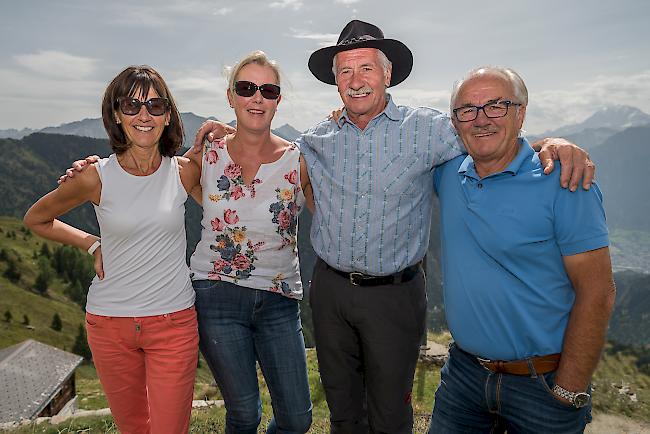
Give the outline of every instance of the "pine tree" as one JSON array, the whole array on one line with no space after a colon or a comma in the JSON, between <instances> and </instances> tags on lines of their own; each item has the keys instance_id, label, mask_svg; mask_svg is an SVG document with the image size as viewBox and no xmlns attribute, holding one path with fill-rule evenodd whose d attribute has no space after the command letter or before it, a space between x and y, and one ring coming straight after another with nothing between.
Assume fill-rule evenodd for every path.
<instances>
[{"instance_id":1,"label":"pine tree","mask_svg":"<svg viewBox=\"0 0 650 434\"><path fill-rule=\"evenodd\" d=\"M38 258L38 261L39 274L38 274L34 285L34 289L41 294L45 294L52 279L53 275L53 271L48 261L45 257Z\"/></svg>"},{"instance_id":2,"label":"pine tree","mask_svg":"<svg viewBox=\"0 0 650 434\"><path fill-rule=\"evenodd\" d=\"M11 310L6 310L4 314L5 322L9 323L11 322L13 317L10 311Z\"/></svg>"},{"instance_id":3,"label":"pine tree","mask_svg":"<svg viewBox=\"0 0 650 434\"><path fill-rule=\"evenodd\" d=\"M61 331L62 329L62 322L60 317L58 313L54 313L51 325L50 327L54 330L57 331Z\"/></svg>"},{"instance_id":4,"label":"pine tree","mask_svg":"<svg viewBox=\"0 0 650 434\"><path fill-rule=\"evenodd\" d=\"M48 288L49 283L49 279L47 275L45 273L41 272L40 272L35 281L34 288L35 290L41 294L45 294Z\"/></svg>"},{"instance_id":5,"label":"pine tree","mask_svg":"<svg viewBox=\"0 0 650 434\"><path fill-rule=\"evenodd\" d=\"M70 299L79 305L80 307L84 308L86 303L86 297L87 291L84 290L79 280L74 280L66 289L66 293Z\"/></svg>"},{"instance_id":6,"label":"pine tree","mask_svg":"<svg viewBox=\"0 0 650 434\"><path fill-rule=\"evenodd\" d=\"M51 257L51 253L49 247L49 246L47 243L43 242L41 246L40 253L40 255L45 257L49 259Z\"/></svg>"},{"instance_id":7,"label":"pine tree","mask_svg":"<svg viewBox=\"0 0 650 434\"><path fill-rule=\"evenodd\" d=\"M9 259L7 260L8 266L8 267L3 274L3 276L7 278L9 280L14 283L16 283L20 280L21 276L21 272L18 269L15 262L13 260Z\"/></svg>"},{"instance_id":8,"label":"pine tree","mask_svg":"<svg viewBox=\"0 0 650 434\"><path fill-rule=\"evenodd\" d=\"M87 360L92 360L92 355L90 349L88 345L85 331L84 327L81 323L79 326L78 333L76 337L72 348L72 352L83 357Z\"/></svg>"}]
</instances>

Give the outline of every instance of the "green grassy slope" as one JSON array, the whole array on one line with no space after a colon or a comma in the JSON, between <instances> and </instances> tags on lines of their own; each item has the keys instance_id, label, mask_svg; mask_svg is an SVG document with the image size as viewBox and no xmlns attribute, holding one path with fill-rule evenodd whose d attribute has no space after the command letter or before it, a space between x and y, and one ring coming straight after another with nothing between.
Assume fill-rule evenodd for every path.
<instances>
[{"instance_id":1,"label":"green grassy slope","mask_svg":"<svg viewBox=\"0 0 650 434\"><path fill-rule=\"evenodd\" d=\"M13 218L0 217L0 250L5 249L14 260L21 275L19 282L14 283L2 276L7 268L7 263L0 260L0 349L18 343L26 339L35 339L47 344L63 349L70 350L77 334L79 325L84 323L84 313L82 309L67 298L63 293L67 283L54 278L45 296L32 290L38 271L38 265L34 255L39 252L44 241L29 232L25 233L21 222ZM61 332L50 329L54 313L58 313L61 318L63 326ZM6 311L10 311L13 318L11 322L7 323L4 316ZM23 315L27 315L32 329L23 325ZM16 239L6 235L16 233ZM55 243L48 243L53 248Z\"/></svg>"}]
</instances>

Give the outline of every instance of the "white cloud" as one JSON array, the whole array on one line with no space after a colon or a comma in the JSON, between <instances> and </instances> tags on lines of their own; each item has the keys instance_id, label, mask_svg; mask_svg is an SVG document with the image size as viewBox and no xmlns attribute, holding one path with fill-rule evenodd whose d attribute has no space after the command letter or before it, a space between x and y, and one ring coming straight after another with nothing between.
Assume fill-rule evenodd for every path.
<instances>
[{"instance_id":1,"label":"white cloud","mask_svg":"<svg viewBox=\"0 0 650 434\"><path fill-rule=\"evenodd\" d=\"M169 86L172 91L179 109L181 112L192 112L199 115L206 116L215 116L220 119L228 121L234 116L226 101L226 80L220 72L216 70L177 70L168 75L167 81Z\"/></svg>"},{"instance_id":2,"label":"white cloud","mask_svg":"<svg viewBox=\"0 0 650 434\"><path fill-rule=\"evenodd\" d=\"M233 12L234 9L230 7L222 7L212 12L213 15L225 16Z\"/></svg>"},{"instance_id":3,"label":"white cloud","mask_svg":"<svg viewBox=\"0 0 650 434\"><path fill-rule=\"evenodd\" d=\"M332 33L316 33L310 32L300 29L290 28L291 33L287 36L297 39L302 39L313 40L317 41L318 46L321 47L336 45L339 35Z\"/></svg>"},{"instance_id":4,"label":"white cloud","mask_svg":"<svg viewBox=\"0 0 650 434\"><path fill-rule=\"evenodd\" d=\"M398 86L398 87L389 89L388 91L393 97L396 104L417 107L421 106L430 107L446 112L449 110L449 106L450 92L446 90L445 91L429 90L411 86L402 88Z\"/></svg>"},{"instance_id":5,"label":"white cloud","mask_svg":"<svg viewBox=\"0 0 650 434\"><path fill-rule=\"evenodd\" d=\"M29 71L1 68L0 73L0 100L4 102L0 106L0 128L21 127L40 128L78 120L89 117L96 117L101 116L101 98L107 83L89 79L82 79L75 75L64 77L37 75Z\"/></svg>"},{"instance_id":6,"label":"white cloud","mask_svg":"<svg viewBox=\"0 0 650 434\"><path fill-rule=\"evenodd\" d=\"M216 2L209 0L170 0L163 3L154 0L150 5L144 0L137 4L120 2L114 2L106 5L107 13L115 16L115 22L129 26L159 28L167 31L170 26L177 26L180 19L189 17L196 20L209 20L213 17L221 17L232 13L235 9L230 6L219 6L228 2Z\"/></svg>"},{"instance_id":7,"label":"white cloud","mask_svg":"<svg viewBox=\"0 0 650 434\"><path fill-rule=\"evenodd\" d=\"M343 4L345 5L349 5L360 2L362 0L335 0L335 3Z\"/></svg>"},{"instance_id":8,"label":"white cloud","mask_svg":"<svg viewBox=\"0 0 650 434\"><path fill-rule=\"evenodd\" d=\"M90 76L96 69L97 59L86 57L77 56L60 51L50 50L47 50L32 54L21 54L12 56L16 63L40 75L62 78L82 78Z\"/></svg>"},{"instance_id":9,"label":"white cloud","mask_svg":"<svg viewBox=\"0 0 650 434\"><path fill-rule=\"evenodd\" d=\"M280 1L271 2L268 7L282 9L291 8L295 11L296 11L302 8L303 4L302 0L278 0Z\"/></svg>"},{"instance_id":10,"label":"white cloud","mask_svg":"<svg viewBox=\"0 0 650 434\"><path fill-rule=\"evenodd\" d=\"M303 39L326 40L331 40L333 39L335 43L339 35L335 34L325 33L309 33L304 31L296 30L291 29L295 32L290 36L298 39Z\"/></svg>"},{"instance_id":11,"label":"white cloud","mask_svg":"<svg viewBox=\"0 0 650 434\"><path fill-rule=\"evenodd\" d=\"M539 133L566 125L582 122L596 111L605 106L616 104L630 105L650 113L650 69L631 75L600 75L588 80L571 84L564 88L544 90L537 92L531 90L527 112L526 129L534 133Z\"/></svg>"}]
</instances>

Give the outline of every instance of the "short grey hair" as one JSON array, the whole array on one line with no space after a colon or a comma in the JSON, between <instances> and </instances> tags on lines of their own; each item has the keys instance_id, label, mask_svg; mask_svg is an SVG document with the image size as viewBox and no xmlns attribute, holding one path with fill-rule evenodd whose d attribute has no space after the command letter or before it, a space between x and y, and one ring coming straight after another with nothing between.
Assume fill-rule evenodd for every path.
<instances>
[{"instance_id":1,"label":"short grey hair","mask_svg":"<svg viewBox=\"0 0 650 434\"><path fill-rule=\"evenodd\" d=\"M458 93L462 85L467 81L477 76L484 75L496 76L502 78L512 86L515 102L521 104L521 106L526 107L528 103L528 93L526 85L520 75L511 68L491 66L483 66L478 68L473 69L466 73L464 77L454 83L452 90L450 101L450 114L454 110Z\"/></svg>"},{"instance_id":2,"label":"short grey hair","mask_svg":"<svg viewBox=\"0 0 650 434\"><path fill-rule=\"evenodd\" d=\"M380 49L376 49L378 58L385 75L387 75L389 70L392 66L392 62L388 58ZM332 70L336 83L337 79L337 73L336 54L333 58L333 63Z\"/></svg>"}]
</instances>

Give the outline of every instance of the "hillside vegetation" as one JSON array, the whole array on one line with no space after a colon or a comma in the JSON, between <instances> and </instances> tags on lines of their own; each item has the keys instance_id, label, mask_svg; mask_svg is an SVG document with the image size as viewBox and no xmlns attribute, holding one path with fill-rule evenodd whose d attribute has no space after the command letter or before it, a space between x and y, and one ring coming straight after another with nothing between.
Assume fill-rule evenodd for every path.
<instances>
[{"instance_id":1,"label":"hillside vegetation","mask_svg":"<svg viewBox=\"0 0 650 434\"><path fill-rule=\"evenodd\" d=\"M7 260L0 259L0 341L0 349L31 338L69 351L73 350L80 326L84 321L82 308L70 295L70 282L54 272L46 291L42 293L33 289L43 263L41 252L46 244L52 256L62 248L54 243L46 243L25 230L19 220L0 216L0 252L5 251L15 263L20 276L14 283L5 276L8 267ZM650 350L609 344L594 379L594 413L624 415L650 423ZM414 388L414 406L416 414L416 432L425 433L433 403L435 388L439 382L439 367L426 363L419 363ZM84 409L106 408L107 404L92 364L86 363L78 371L77 384L80 407ZM99 417L67 422L56 427L31 425L20 429L16 433L116 432L110 417L104 418ZM314 407L314 424L311 433L328 433L328 412L319 378L315 352L311 349L308 353L310 382ZM194 411L191 433L222 432L225 414L223 407ZM204 361L200 359L195 389L195 399L220 399L220 394ZM270 397L260 375L264 405L264 422L270 419ZM51 328L54 313L60 316L62 326L60 332ZM449 341L449 334L431 335L430 339L445 343ZM3 321L5 311L10 311L12 318L10 322ZM627 273L625 279L633 279L643 275ZM22 323L24 314L29 317L29 326ZM81 254L86 264L90 264L90 256ZM627 290L623 289L620 296L627 300ZM628 305L626 301L621 301L621 306Z\"/></svg>"},{"instance_id":2,"label":"hillside vegetation","mask_svg":"<svg viewBox=\"0 0 650 434\"><path fill-rule=\"evenodd\" d=\"M11 218L0 217L0 253L0 276L0 349L31 338L56 347L71 351L80 327L84 322L84 313L80 305L72 300L69 295L72 282L66 281L56 275L55 270L50 270L51 277L45 290L41 292L36 289L37 278L47 263L49 267L50 259L44 260L41 254L44 244L51 253L59 246L53 243L45 242L24 229L21 222ZM57 331L51 327L55 313L59 315L61 322L61 329ZM6 277L12 263L15 268L15 278ZM7 311L12 319L7 321ZM93 266L87 261L86 266Z\"/></svg>"}]
</instances>

